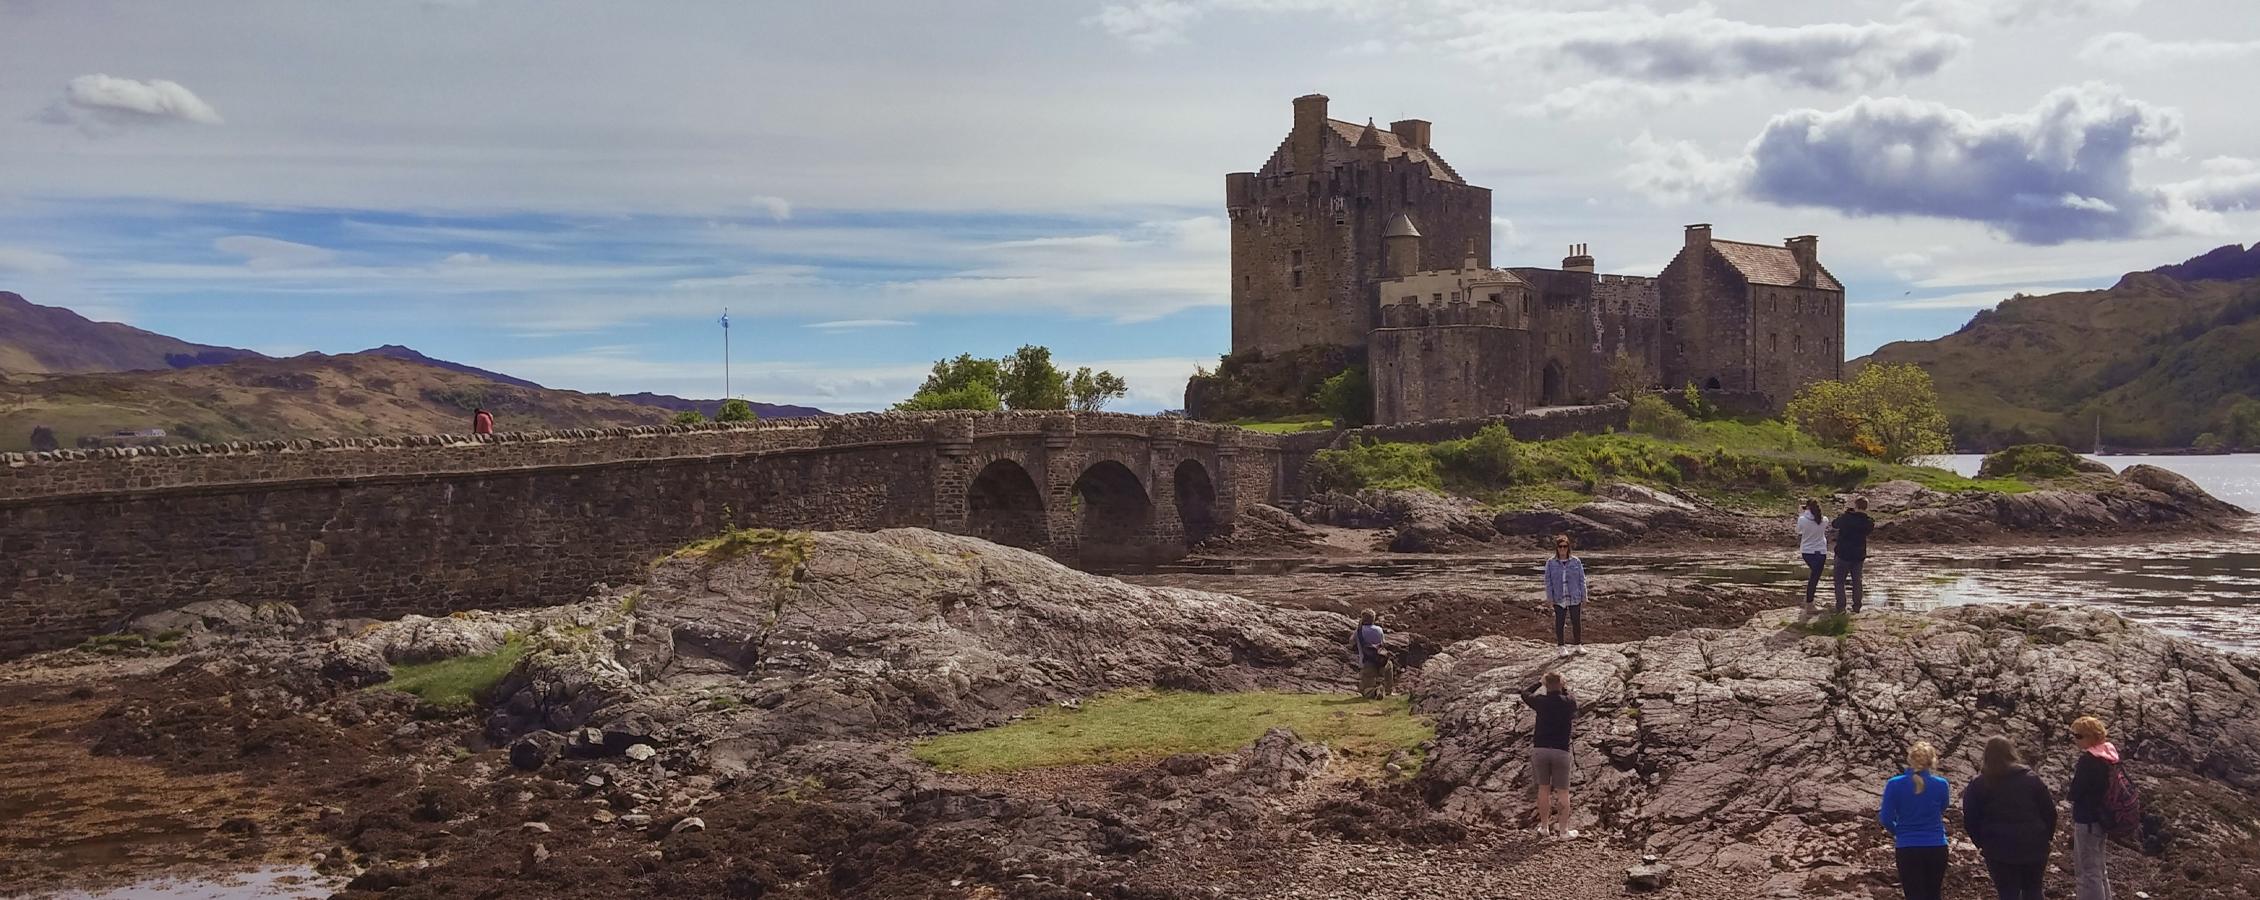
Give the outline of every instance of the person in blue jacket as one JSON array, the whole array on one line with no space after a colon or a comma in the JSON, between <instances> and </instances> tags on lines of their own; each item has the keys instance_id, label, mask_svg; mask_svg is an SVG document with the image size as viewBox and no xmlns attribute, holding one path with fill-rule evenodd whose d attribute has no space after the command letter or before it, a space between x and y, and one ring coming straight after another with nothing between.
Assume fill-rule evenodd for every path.
<instances>
[{"instance_id":1,"label":"person in blue jacket","mask_svg":"<svg viewBox=\"0 0 2260 900\"><path fill-rule=\"evenodd\" d=\"M1886 782L1878 817L1880 823L1894 834L1897 865L1905 900L1942 900L1943 882L1948 860L1944 813L1953 798L1947 780L1933 773L1939 754L1928 741L1918 741L1906 752L1907 770Z\"/></svg>"}]
</instances>

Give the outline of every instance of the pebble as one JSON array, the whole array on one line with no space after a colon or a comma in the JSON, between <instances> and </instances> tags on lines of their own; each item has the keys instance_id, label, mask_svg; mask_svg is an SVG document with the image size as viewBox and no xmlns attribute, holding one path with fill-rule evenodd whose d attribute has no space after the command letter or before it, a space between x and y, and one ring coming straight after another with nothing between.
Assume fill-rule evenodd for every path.
<instances>
[{"instance_id":1,"label":"pebble","mask_svg":"<svg viewBox=\"0 0 2260 900\"><path fill-rule=\"evenodd\" d=\"M671 833L678 833L702 831L707 827L702 818L694 816L689 816L679 821L670 829Z\"/></svg>"},{"instance_id":2,"label":"pebble","mask_svg":"<svg viewBox=\"0 0 2260 900\"><path fill-rule=\"evenodd\" d=\"M648 744L637 743L627 748L625 754L629 759L640 762L649 760L656 755L656 750Z\"/></svg>"},{"instance_id":3,"label":"pebble","mask_svg":"<svg viewBox=\"0 0 2260 900\"><path fill-rule=\"evenodd\" d=\"M535 821L529 821L522 824L521 828L523 832L546 834L551 833L552 829L549 825L543 822Z\"/></svg>"},{"instance_id":4,"label":"pebble","mask_svg":"<svg viewBox=\"0 0 2260 900\"><path fill-rule=\"evenodd\" d=\"M652 821L652 816L644 814L627 814L618 817L619 823L624 826L634 828L641 828L648 827Z\"/></svg>"},{"instance_id":5,"label":"pebble","mask_svg":"<svg viewBox=\"0 0 2260 900\"><path fill-rule=\"evenodd\" d=\"M608 824L614 821L616 817L610 810L598 809L591 813L590 820L598 824Z\"/></svg>"}]
</instances>

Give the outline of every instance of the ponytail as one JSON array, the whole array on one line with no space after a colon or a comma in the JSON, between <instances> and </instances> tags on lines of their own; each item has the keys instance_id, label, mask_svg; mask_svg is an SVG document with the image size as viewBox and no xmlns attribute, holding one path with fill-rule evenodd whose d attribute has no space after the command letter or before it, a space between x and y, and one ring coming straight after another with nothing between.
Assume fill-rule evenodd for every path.
<instances>
[{"instance_id":1,"label":"ponytail","mask_svg":"<svg viewBox=\"0 0 2260 900\"><path fill-rule=\"evenodd\" d=\"M1906 757L1907 762L1917 775L1913 780L1913 790L1917 795L1924 793L1927 780L1938 760L1938 752L1928 741L1918 741L1908 749Z\"/></svg>"}]
</instances>

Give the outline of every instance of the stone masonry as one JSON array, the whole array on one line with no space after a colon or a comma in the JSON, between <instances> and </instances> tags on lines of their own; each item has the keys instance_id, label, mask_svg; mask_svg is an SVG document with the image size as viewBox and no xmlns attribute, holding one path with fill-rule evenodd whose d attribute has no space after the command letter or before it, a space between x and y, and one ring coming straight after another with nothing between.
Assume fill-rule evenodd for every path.
<instances>
[{"instance_id":1,"label":"stone masonry","mask_svg":"<svg viewBox=\"0 0 2260 900\"><path fill-rule=\"evenodd\" d=\"M1281 494L1278 436L1174 419L1098 413L938 413L856 415L743 425L662 426L527 433L248 443L0 454L0 656L69 644L138 615L203 599L290 603L324 616L387 616L578 600L594 582L627 578L673 548L731 526L850 530L913 526L986 536L1064 557L1097 560L1170 556L1249 504L1275 502Z\"/></svg>"}]
</instances>

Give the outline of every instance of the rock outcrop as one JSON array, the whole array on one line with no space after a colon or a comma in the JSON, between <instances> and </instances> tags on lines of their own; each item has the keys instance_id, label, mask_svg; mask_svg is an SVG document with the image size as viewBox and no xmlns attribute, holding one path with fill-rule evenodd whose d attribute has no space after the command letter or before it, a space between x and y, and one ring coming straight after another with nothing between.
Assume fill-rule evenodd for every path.
<instances>
[{"instance_id":1,"label":"rock outcrop","mask_svg":"<svg viewBox=\"0 0 2260 900\"><path fill-rule=\"evenodd\" d=\"M1367 529L1393 529L1393 534L1385 542L1387 550L1411 553L1451 553L1476 549L1496 538L1498 533L1489 516L1471 499L1440 496L1429 491L1367 488L1353 494L1331 491L1306 499L1298 512L1304 520L1318 524Z\"/></svg>"},{"instance_id":2,"label":"rock outcrop","mask_svg":"<svg viewBox=\"0 0 2260 900\"><path fill-rule=\"evenodd\" d=\"M1691 632L1590 649L1585 657L1562 661L1543 644L1491 637L1460 642L1430 661L1415 702L1438 717L1438 746L1420 777L1448 813L1468 819L1515 817L1529 809L1527 763L1532 716L1515 695L1550 670L1562 671L1581 703L1575 750L1584 823L1677 863L1741 872L1755 885L1749 896L1868 896L1847 886L1888 865L1889 838L1872 821L1881 787L1912 740L1930 740L1945 754L1941 773L1959 785L1971 778L1984 740L1998 734L2015 740L2058 791L2069 777L2068 723L2086 713L2106 718L2160 819L2149 839L2171 859L2204 860L2223 852L2245 853L2260 808L2260 661L2220 653L2097 610L2044 606L1968 606L1928 614L1880 613L1860 617L1846 638L1807 636L1787 611L1763 614L1741 628ZM2167 803L2162 798L2195 796L2212 801Z\"/></svg>"}]
</instances>

